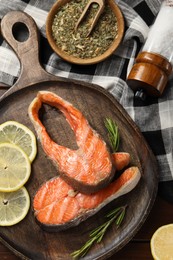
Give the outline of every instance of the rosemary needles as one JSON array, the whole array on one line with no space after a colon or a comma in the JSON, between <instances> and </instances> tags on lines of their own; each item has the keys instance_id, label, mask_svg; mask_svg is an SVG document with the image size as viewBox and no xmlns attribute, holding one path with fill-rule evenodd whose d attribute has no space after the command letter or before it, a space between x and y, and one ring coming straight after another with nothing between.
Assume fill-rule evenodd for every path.
<instances>
[{"instance_id":1,"label":"rosemary needles","mask_svg":"<svg viewBox=\"0 0 173 260\"><path fill-rule=\"evenodd\" d=\"M118 127L114 121L112 119L106 118L105 121L105 126L108 132L108 135L110 142L113 152L116 152L118 149L120 140L119 135Z\"/></svg>"},{"instance_id":2,"label":"rosemary needles","mask_svg":"<svg viewBox=\"0 0 173 260\"><path fill-rule=\"evenodd\" d=\"M89 237L90 237L88 241L78 250L74 251L71 255L74 259L78 259L80 257L84 257L90 249L93 244L96 243L100 243L107 230L111 225L114 222L117 228L120 226L124 218L127 206L126 204L125 206L119 207L111 211L105 216L107 219L104 223L92 231L90 232Z\"/></svg>"}]
</instances>

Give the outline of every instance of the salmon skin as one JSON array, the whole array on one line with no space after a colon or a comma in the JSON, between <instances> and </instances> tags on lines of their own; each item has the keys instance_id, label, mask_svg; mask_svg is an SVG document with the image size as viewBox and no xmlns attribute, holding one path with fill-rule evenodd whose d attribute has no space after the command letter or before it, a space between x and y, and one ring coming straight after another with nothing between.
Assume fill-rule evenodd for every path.
<instances>
[{"instance_id":1,"label":"salmon skin","mask_svg":"<svg viewBox=\"0 0 173 260\"><path fill-rule=\"evenodd\" d=\"M46 91L40 91L30 105L28 111L29 116L34 126L42 145L44 151L47 155L55 164L61 177L74 189L87 194L96 192L108 185L114 176L115 170L112 161L112 159L106 144L99 134L93 129L80 111L78 110L71 104L54 93ZM43 103L45 103L58 109L62 112L75 134L77 146L79 147L76 151L57 144L51 139L39 118L38 113Z\"/></svg>"},{"instance_id":2,"label":"salmon skin","mask_svg":"<svg viewBox=\"0 0 173 260\"><path fill-rule=\"evenodd\" d=\"M102 208L109 203L115 199L129 192L135 188L141 177L138 167L128 167L120 176L120 177L101 190L93 194L83 194L79 192L74 191L72 187L65 182L61 177L57 177L50 180L43 184L37 192L34 198L33 203L34 213L37 221L41 226L45 230L51 232L51 231L55 232L63 230L77 225L88 218L96 213Z\"/></svg>"}]
</instances>

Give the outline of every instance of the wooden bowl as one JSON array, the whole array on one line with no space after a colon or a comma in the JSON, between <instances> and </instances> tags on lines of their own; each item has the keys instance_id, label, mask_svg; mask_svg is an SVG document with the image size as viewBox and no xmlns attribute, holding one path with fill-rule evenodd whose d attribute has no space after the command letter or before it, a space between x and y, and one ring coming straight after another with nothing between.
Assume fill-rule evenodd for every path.
<instances>
[{"instance_id":1,"label":"wooden bowl","mask_svg":"<svg viewBox=\"0 0 173 260\"><path fill-rule=\"evenodd\" d=\"M102 54L93 58L80 58L70 55L63 51L57 45L53 37L52 32L52 25L54 18L58 11L58 9L67 3L71 1L69 0L58 0L52 7L48 14L47 20L46 23L46 33L48 41L51 47L54 51L57 54L63 59L71 63L83 65L95 64L104 60L112 54L117 48L121 42L124 32L124 21L123 16L119 8L115 3L113 0L107 0L107 2L113 11L117 19L118 33L118 35L114 40L108 49Z\"/></svg>"}]
</instances>

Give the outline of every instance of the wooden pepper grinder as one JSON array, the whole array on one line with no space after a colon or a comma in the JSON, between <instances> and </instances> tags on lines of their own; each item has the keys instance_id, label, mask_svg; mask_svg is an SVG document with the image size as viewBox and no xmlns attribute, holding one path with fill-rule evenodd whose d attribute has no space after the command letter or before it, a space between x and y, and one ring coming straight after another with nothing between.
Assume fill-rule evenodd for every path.
<instances>
[{"instance_id":1,"label":"wooden pepper grinder","mask_svg":"<svg viewBox=\"0 0 173 260\"><path fill-rule=\"evenodd\" d=\"M173 0L165 0L162 4L159 12L154 23L151 28L149 32L148 37L141 51L137 57L134 65L128 76L127 81L128 85L137 93L135 95L143 99L145 98L145 95L156 96L158 97L161 96L167 84L169 76L172 72L173 64L173 23L171 22L173 18Z\"/></svg>"}]
</instances>

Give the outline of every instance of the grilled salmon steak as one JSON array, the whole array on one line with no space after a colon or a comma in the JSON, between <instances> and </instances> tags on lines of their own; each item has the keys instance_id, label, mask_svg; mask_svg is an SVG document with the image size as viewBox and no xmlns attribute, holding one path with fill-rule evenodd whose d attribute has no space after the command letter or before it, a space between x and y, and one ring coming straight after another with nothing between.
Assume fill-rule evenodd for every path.
<instances>
[{"instance_id":1,"label":"grilled salmon steak","mask_svg":"<svg viewBox=\"0 0 173 260\"><path fill-rule=\"evenodd\" d=\"M130 154L126 152L114 152L112 155L112 159L117 171L119 171L123 169L124 168L129 165L130 161Z\"/></svg>"},{"instance_id":2,"label":"grilled salmon steak","mask_svg":"<svg viewBox=\"0 0 173 260\"><path fill-rule=\"evenodd\" d=\"M99 134L91 127L82 113L71 104L54 93L46 91L40 91L30 105L28 111L29 116L34 126L42 145L44 151L47 155L55 164L61 177L74 189L80 191L80 192L89 194L98 191L106 186L112 179L115 173L115 169L112 162L112 158L106 144ZM57 108L62 112L70 126L74 132L78 149L75 150L59 145L52 140L48 134L44 126L39 118L39 110L44 103Z\"/></svg>"},{"instance_id":3,"label":"grilled salmon steak","mask_svg":"<svg viewBox=\"0 0 173 260\"><path fill-rule=\"evenodd\" d=\"M129 192L136 186L140 179L141 175L138 167L128 167L120 176L120 177L101 190L93 194L83 194L79 192L74 191L72 187L65 182L61 177L56 177L48 181L40 187L36 194L34 198L33 205L35 215L36 219L43 229L54 232L57 231L64 230L70 227L77 225L100 210L100 209L113 200Z\"/></svg>"}]
</instances>

